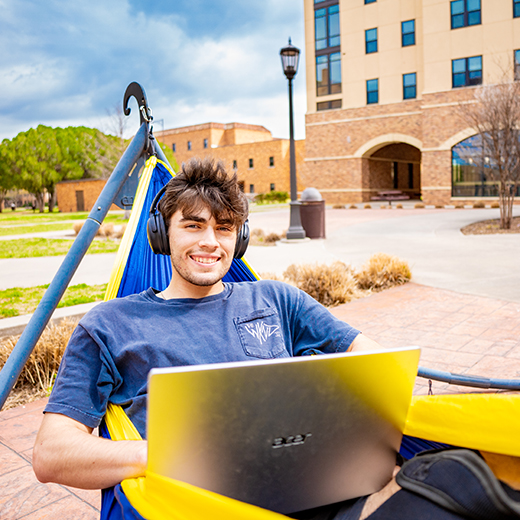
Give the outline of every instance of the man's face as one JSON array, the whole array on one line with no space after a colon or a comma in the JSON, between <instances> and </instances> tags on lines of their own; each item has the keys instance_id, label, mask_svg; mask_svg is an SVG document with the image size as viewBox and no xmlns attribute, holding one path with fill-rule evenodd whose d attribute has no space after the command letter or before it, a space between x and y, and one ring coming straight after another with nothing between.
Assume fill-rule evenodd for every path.
<instances>
[{"instance_id":1,"label":"man's face","mask_svg":"<svg viewBox=\"0 0 520 520\"><path fill-rule=\"evenodd\" d=\"M234 225L230 223L217 223L208 207L193 212L178 210L171 217L168 234L172 253L171 257L174 270L173 277L178 276L181 283L187 282L195 286L206 287L215 285L222 279L229 269L233 258L236 240L236 230Z\"/></svg>"}]
</instances>

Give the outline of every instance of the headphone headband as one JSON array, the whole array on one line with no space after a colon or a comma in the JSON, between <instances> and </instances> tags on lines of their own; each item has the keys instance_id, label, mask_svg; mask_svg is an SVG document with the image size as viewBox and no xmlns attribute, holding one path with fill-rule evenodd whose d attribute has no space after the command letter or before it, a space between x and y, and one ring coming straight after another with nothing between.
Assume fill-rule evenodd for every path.
<instances>
[{"instance_id":1,"label":"headphone headband","mask_svg":"<svg viewBox=\"0 0 520 520\"><path fill-rule=\"evenodd\" d=\"M147 232L149 244L152 250L155 254L159 254L171 256L171 252L166 223L165 224L164 218L158 208L159 202L168 185L164 185L155 196L150 207L149 216L147 224ZM248 246L250 235L248 220L247 219L237 232L236 244L234 254L234 258L242 258Z\"/></svg>"}]
</instances>

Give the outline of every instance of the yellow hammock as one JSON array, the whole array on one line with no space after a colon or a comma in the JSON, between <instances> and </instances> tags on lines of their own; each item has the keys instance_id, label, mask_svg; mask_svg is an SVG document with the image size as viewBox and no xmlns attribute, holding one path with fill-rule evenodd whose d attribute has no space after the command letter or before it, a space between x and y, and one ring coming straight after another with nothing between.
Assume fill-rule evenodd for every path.
<instances>
[{"instance_id":1,"label":"yellow hammock","mask_svg":"<svg viewBox=\"0 0 520 520\"><path fill-rule=\"evenodd\" d=\"M480 394L464 394L460 395L426 396L413 397L405 428L405 434L420 437L427 440L442 442L498 454L520 457L520 395ZM276 513L204 490L188 484L158 475L148 471L145 477L124 480L121 485L126 496L134 508L147 520L208 520L274 520L288 518L283 515ZM121 408L110 403L105 418L112 440L141 440L140 435Z\"/></svg>"},{"instance_id":2,"label":"yellow hammock","mask_svg":"<svg viewBox=\"0 0 520 520\"><path fill-rule=\"evenodd\" d=\"M405 428L405 434L427 440L459 446L512 457L520 457L520 394L471 394L413 397ZM126 497L139 514L148 520L208 520L274 520L288 518L283 515L216 494L179 481L163 477L152 472L147 472L145 477L124 480L121 485ZM158 161L153 156L147 162L140 180L131 217L120 247L105 299L116 297L143 205L152 173ZM141 440L140 435L120 406L109 404L105 420L112 440ZM514 459L517 465L520 459Z\"/></svg>"}]
</instances>

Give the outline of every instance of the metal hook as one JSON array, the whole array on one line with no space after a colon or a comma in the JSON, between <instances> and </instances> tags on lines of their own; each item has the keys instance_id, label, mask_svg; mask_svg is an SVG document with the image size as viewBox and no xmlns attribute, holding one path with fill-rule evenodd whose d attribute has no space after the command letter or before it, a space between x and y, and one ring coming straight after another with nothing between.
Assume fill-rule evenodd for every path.
<instances>
[{"instance_id":1,"label":"metal hook","mask_svg":"<svg viewBox=\"0 0 520 520\"><path fill-rule=\"evenodd\" d=\"M130 115L131 110L128 106L129 100L132 96L136 98L139 107L140 115L140 125L144 122L150 123L153 119L151 108L148 105L146 94L144 90L140 84L136 82L132 82L127 88L124 95L123 104L123 109L126 116Z\"/></svg>"}]
</instances>

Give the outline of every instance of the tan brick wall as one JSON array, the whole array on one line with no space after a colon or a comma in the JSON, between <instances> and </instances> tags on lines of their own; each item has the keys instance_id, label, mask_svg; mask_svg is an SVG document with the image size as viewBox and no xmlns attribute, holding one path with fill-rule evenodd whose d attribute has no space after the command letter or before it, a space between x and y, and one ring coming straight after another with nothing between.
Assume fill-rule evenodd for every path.
<instances>
[{"instance_id":1,"label":"tan brick wall","mask_svg":"<svg viewBox=\"0 0 520 520\"><path fill-rule=\"evenodd\" d=\"M157 139L170 147L175 143L176 147L174 154L179 164L188 160L193 157L212 157L222 160L229 171L233 170L233 164L236 160L238 180L243 183L245 192L249 193L252 184L255 194L269 192L272 183L277 191L290 191L289 156L289 139L273 139L271 133L263 127L238 123L223 124L217 123L206 123L206 124L167 130L155 134ZM297 167L298 189L300 193L306 186L301 180L305 166L304 162L305 146L305 141L295 141ZM274 167L270 166L269 158L274 158ZM208 139L208 147L204 148L204 139ZM249 167L249 159L253 159L253 168ZM191 141L191 150L188 150L187 141Z\"/></svg>"},{"instance_id":2,"label":"tan brick wall","mask_svg":"<svg viewBox=\"0 0 520 520\"><path fill-rule=\"evenodd\" d=\"M82 191L84 200L84 211L90 211L93 207L106 183L106 180L90 179L89 180L67 181L56 184L57 202L58 207L61 212L74 212L78 211L77 206L77 202L76 191ZM116 210L120 209L113 203L110 210Z\"/></svg>"},{"instance_id":3,"label":"tan brick wall","mask_svg":"<svg viewBox=\"0 0 520 520\"><path fill-rule=\"evenodd\" d=\"M393 188L392 175L393 162L398 161L399 190L408 191L408 163L413 163L414 188L410 193L421 191L424 202L428 204L448 204L460 201L451 197L451 147L472 133L459 115L459 104L470 102L474 96L475 87L423 95L421 100L385 105L373 105L356 109L326 111L306 115L306 154L303 183L327 192L327 200L346 203L366 201L379 190Z\"/></svg>"}]
</instances>

